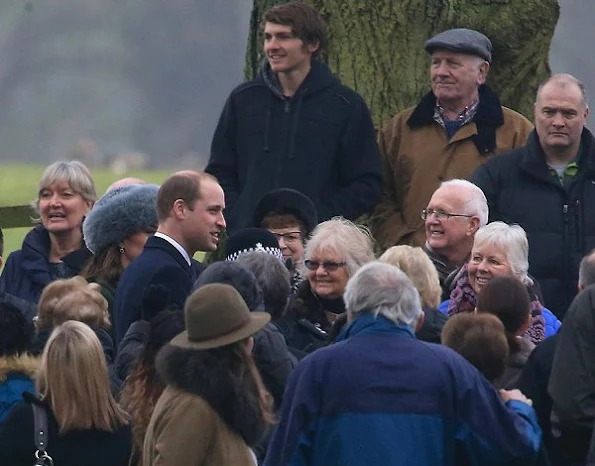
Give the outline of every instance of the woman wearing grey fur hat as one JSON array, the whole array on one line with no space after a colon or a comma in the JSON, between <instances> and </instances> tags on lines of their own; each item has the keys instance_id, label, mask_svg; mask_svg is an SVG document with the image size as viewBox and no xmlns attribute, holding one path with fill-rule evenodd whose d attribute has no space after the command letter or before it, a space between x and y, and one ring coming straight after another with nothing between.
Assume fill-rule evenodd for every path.
<instances>
[{"instance_id":1,"label":"woman wearing grey fur hat","mask_svg":"<svg viewBox=\"0 0 595 466\"><path fill-rule=\"evenodd\" d=\"M108 301L111 315L114 293L123 271L142 251L149 236L155 233L157 225L156 199L159 186L151 184L132 184L118 187L109 191L97 201L87 216L83 224L83 230L84 240L89 250L94 254L93 258L81 273L86 279L99 283L102 287L102 293Z\"/></svg>"}]
</instances>

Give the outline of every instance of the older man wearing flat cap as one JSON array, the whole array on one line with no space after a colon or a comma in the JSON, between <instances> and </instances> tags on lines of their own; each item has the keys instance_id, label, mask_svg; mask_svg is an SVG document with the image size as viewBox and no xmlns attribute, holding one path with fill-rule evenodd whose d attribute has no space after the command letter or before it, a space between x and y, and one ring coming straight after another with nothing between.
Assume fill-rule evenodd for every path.
<instances>
[{"instance_id":1,"label":"older man wearing flat cap","mask_svg":"<svg viewBox=\"0 0 595 466\"><path fill-rule=\"evenodd\" d=\"M435 36L425 42L425 49L431 56L430 75L431 89L416 106L403 110L389 121L379 135L379 144L383 160L384 182L382 199L372 217L372 230L376 239L385 248L399 244L421 246L427 241L421 211L426 209L433 193L443 181L459 178L468 179L474 170L491 155L524 145L533 125L523 116L501 105L497 96L485 83L492 59L492 44L485 35L471 29L450 29ZM433 235L449 229L449 223L470 222L471 218L452 211L447 203L431 207L430 221L434 223ZM436 217L435 211L443 214Z\"/></svg>"}]
</instances>

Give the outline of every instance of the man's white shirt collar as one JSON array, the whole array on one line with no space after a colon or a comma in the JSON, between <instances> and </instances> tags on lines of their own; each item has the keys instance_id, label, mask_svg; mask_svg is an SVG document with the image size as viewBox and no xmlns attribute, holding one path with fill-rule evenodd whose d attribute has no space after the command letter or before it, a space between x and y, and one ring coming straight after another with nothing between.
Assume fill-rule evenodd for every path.
<instances>
[{"instance_id":1,"label":"man's white shirt collar","mask_svg":"<svg viewBox=\"0 0 595 466\"><path fill-rule=\"evenodd\" d=\"M191 265L191 260L189 255L187 251L176 241L172 238L165 234L160 232L155 232L154 236L162 239L168 242L177 249L180 254L184 257L184 258L190 267Z\"/></svg>"}]
</instances>

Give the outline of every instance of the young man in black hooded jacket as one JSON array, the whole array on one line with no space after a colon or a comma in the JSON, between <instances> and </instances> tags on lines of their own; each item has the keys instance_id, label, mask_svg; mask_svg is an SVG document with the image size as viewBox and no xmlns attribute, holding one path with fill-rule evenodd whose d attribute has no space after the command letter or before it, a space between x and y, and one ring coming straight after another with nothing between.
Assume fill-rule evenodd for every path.
<instances>
[{"instance_id":1,"label":"young man in black hooded jacket","mask_svg":"<svg viewBox=\"0 0 595 466\"><path fill-rule=\"evenodd\" d=\"M226 102L213 138L209 163L205 171L215 176L225 191L227 228L232 231L250 226L254 209L264 194L276 188L291 188L301 192L314 201L320 222L338 215L353 219L374 209L381 193L381 167L375 133L369 110L361 96L341 83L316 56L325 44L325 25L318 12L306 3L296 1L271 7L263 16L265 62L258 76L234 89Z\"/></svg>"}]
</instances>

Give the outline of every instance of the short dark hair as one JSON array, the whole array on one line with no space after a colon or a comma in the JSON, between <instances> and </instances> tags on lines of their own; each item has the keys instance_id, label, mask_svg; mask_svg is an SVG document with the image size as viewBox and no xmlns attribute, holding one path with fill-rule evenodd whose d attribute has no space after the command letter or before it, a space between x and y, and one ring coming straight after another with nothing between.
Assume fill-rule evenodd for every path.
<instances>
[{"instance_id":1,"label":"short dark hair","mask_svg":"<svg viewBox=\"0 0 595 466\"><path fill-rule=\"evenodd\" d=\"M497 383L504 374L508 364L509 348L503 324L496 316L489 314L459 313L450 318L443 327L441 337L442 344L456 351L474 366L493 384Z\"/></svg>"},{"instance_id":2,"label":"short dark hair","mask_svg":"<svg viewBox=\"0 0 595 466\"><path fill-rule=\"evenodd\" d=\"M8 303L0 301L0 356L4 357L8 356L12 356L26 352L31 342L33 334L33 328L31 323L27 320L19 309Z\"/></svg>"},{"instance_id":3,"label":"short dark hair","mask_svg":"<svg viewBox=\"0 0 595 466\"><path fill-rule=\"evenodd\" d=\"M277 320L284 314L288 301L291 289L290 282L290 273L282 262L276 257L270 254L257 251L241 254L236 261L251 271L254 275L263 293L263 298L265 307L265 311L271 314L271 320Z\"/></svg>"},{"instance_id":4,"label":"short dark hair","mask_svg":"<svg viewBox=\"0 0 595 466\"><path fill-rule=\"evenodd\" d=\"M161 186L157 195L157 210L159 223L170 217L172 207L175 201L179 199L183 200L189 207L192 210L196 201L201 198L201 185L204 180L209 179L216 181L214 177L206 173L195 171L184 171L175 173L165 180Z\"/></svg>"},{"instance_id":5,"label":"short dark hair","mask_svg":"<svg viewBox=\"0 0 595 466\"><path fill-rule=\"evenodd\" d=\"M318 48L313 55L316 56L320 50L324 49L327 45L326 30L326 25L321 15L314 7L303 1L296 0L290 2L278 5L274 5L265 12L262 19L262 28L268 22L291 27L294 34L306 44L314 45L318 43Z\"/></svg>"},{"instance_id":6,"label":"short dark hair","mask_svg":"<svg viewBox=\"0 0 595 466\"><path fill-rule=\"evenodd\" d=\"M0 227L0 258L3 256L4 252L4 235L2 230Z\"/></svg>"},{"instance_id":7,"label":"short dark hair","mask_svg":"<svg viewBox=\"0 0 595 466\"><path fill-rule=\"evenodd\" d=\"M516 338L517 334L523 327L526 323L531 311L531 300L526 287L519 279L513 276L493 277L483 288L479 294L477 302L477 311L495 315L502 323L505 329L511 353L520 350L520 344Z\"/></svg>"},{"instance_id":8,"label":"short dark hair","mask_svg":"<svg viewBox=\"0 0 595 466\"><path fill-rule=\"evenodd\" d=\"M302 241L305 243L306 236L308 233L304 224L296 215L278 210L274 210L266 214L259 226L266 229L282 229L296 226L302 235L303 236Z\"/></svg>"}]
</instances>

